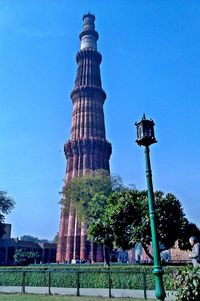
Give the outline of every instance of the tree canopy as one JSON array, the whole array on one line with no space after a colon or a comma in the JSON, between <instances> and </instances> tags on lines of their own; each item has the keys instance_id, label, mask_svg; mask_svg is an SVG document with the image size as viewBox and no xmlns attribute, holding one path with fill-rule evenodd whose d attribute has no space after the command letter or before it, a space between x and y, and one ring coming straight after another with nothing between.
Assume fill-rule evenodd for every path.
<instances>
[{"instance_id":1,"label":"tree canopy","mask_svg":"<svg viewBox=\"0 0 200 301\"><path fill-rule=\"evenodd\" d=\"M110 176L105 170L99 170L83 176L77 177L67 182L63 189L62 193L63 197L61 202L67 209L70 205L75 208L79 218L79 220L83 220L87 223L90 223L91 219L97 216L101 216L102 213L108 197L112 191L118 191L123 188L123 184L122 179L118 176Z\"/></svg>"},{"instance_id":2,"label":"tree canopy","mask_svg":"<svg viewBox=\"0 0 200 301\"><path fill-rule=\"evenodd\" d=\"M109 229L113 235L110 235L114 247L121 247L123 250L132 248L136 243L140 243L149 257L153 258L149 251L149 247L151 242L151 233L149 216L147 192L127 189L122 191L113 193L108 197L106 205L102 215L102 219L92 222L89 227L89 233L97 242L101 241L104 232L99 230L104 225L105 229ZM160 245L160 250L165 250L174 246L176 240L179 240L181 249L186 248L185 243L189 237L186 233L189 223L186 218L180 202L173 194L169 193L165 195L162 191L157 191L154 193L157 222L158 237ZM199 231L196 225L196 233Z\"/></svg>"},{"instance_id":3,"label":"tree canopy","mask_svg":"<svg viewBox=\"0 0 200 301\"><path fill-rule=\"evenodd\" d=\"M62 191L63 197L61 201L62 204L66 209L73 206L76 211L79 221L84 221L84 223L88 225L93 224L98 221L102 223L99 224L99 230L101 231L102 235L98 242L99 243L104 245L104 259L109 265L108 254L109 247L112 247L112 243L111 239L112 231L107 227L103 224L102 217L108 198L111 193L115 191L119 191L123 188L123 184L122 180L120 176L114 176L110 175L107 171L102 170L98 170L83 176L77 177L67 182ZM97 242L94 237L90 239Z\"/></svg>"},{"instance_id":4,"label":"tree canopy","mask_svg":"<svg viewBox=\"0 0 200 301\"><path fill-rule=\"evenodd\" d=\"M41 242L50 242L46 239L40 239L36 237L34 237L30 235L24 235L20 237L20 240L34 242L36 243Z\"/></svg>"},{"instance_id":5,"label":"tree canopy","mask_svg":"<svg viewBox=\"0 0 200 301\"><path fill-rule=\"evenodd\" d=\"M149 257L152 258L152 254L150 254L149 247L151 243L151 232L149 215L147 191L140 191L132 187L125 187L120 177L112 177L102 172L95 172L95 173L73 179L72 181L69 181L63 190L63 198L62 202L66 206L72 203L77 212L80 220L84 220L88 225L88 232L90 240L104 245L108 248L121 248L124 250L132 248L136 243L140 243ZM175 242L178 240L181 249L189 249L188 238L192 235L200 236L200 229L194 224L189 222L185 216L181 203L175 195L171 193L164 194L161 190L154 193L158 237L161 251L166 250L174 246Z\"/></svg>"},{"instance_id":6,"label":"tree canopy","mask_svg":"<svg viewBox=\"0 0 200 301\"><path fill-rule=\"evenodd\" d=\"M15 203L12 197L11 197L4 191L0 191L0 239L4 233L4 228L3 224L5 220L5 214L9 214L14 207L15 205Z\"/></svg>"},{"instance_id":7,"label":"tree canopy","mask_svg":"<svg viewBox=\"0 0 200 301\"><path fill-rule=\"evenodd\" d=\"M58 240L59 233L57 232L55 236L54 237L52 242L56 244L57 244Z\"/></svg>"}]
</instances>

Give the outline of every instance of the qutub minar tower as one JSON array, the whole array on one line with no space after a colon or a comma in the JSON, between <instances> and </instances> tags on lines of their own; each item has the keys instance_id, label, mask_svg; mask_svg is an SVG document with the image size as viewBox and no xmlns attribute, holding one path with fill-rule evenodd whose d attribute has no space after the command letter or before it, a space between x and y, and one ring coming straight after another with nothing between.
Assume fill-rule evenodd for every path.
<instances>
[{"instance_id":1,"label":"qutub minar tower","mask_svg":"<svg viewBox=\"0 0 200 301\"><path fill-rule=\"evenodd\" d=\"M106 98L106 94L102 88L100 72L100 64L102 59L101 55L97 50L98 33L96 32L94 23L95 19L94 15L88 13L83 16L83 28L79 36L81 41L80 50L76 55L76 59L78 66L74 89L71 93L71 97L73 105L71 136L70 140L65 144L64 149L67 161L67 166L66 170L65 183L78 176L81 176L99 169L109 171L109 160L112 152L111 145L106 139L104 118L103 105ZM79 223L76 213L69 205L69 208L62 208L60 221L60 225L57 250L57 261L60 262L81 259L96 261L103 261L103 255L102 246L97 246L87 239L87 226L83 223Z\"/></svg>"}]
</instances>

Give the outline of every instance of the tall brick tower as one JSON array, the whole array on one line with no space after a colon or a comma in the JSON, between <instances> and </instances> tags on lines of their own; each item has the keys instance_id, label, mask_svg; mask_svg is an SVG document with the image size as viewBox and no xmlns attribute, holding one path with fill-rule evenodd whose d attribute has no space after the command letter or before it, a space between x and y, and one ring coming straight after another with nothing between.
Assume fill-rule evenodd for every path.
<instances>
[{"instance_id":1,"label":"tall brick tower","mask_svg":"<svg viewBox=\"0 0 200 301\"><path fill-rule=\"evenodd\" d=\"M94 23L95 19L94 15L88 13L83 16L83 28L79 36L81 41L80 50L76 55L76 59L78 66L74 89L71 94L73 106L71 137L64 147L67 163L65 182L66 184L71 179L91 172L99 169L109 171L109 161L111 153L111 144L106 140L104 118L103 105L106 98L106 94L102 88L100 72L100 64L102 59L101 55L97 50L98 33L96 32ZM61 262L79 259L90 259L96 261L103 261L103 254L101 246L97 246L87 240L87 226L83 223L79 223L75 210L70 205L69 208L62 208L60 222L57 252L57 261Z\"/></svg>"}]
</instances>

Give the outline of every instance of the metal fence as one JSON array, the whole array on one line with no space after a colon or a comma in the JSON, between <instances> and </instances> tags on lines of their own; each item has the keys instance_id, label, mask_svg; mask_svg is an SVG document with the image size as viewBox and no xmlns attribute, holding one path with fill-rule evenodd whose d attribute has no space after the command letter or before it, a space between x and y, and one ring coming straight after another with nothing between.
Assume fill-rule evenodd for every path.
<instances>
[{"instance_id":1,"label":"metal fence","mask_svg":"<svg viewBox=\"0 0 200 301\"><path fill-rule=\"evenodd\" d=\"M0 287L5 286L3 287L14 286L21 287L21 292L25 294L27 286L36 287L44 287L48 288L48 294L51 295L52 287L67 288L74 288L76 291L76 296L80 296L80 288L103 288L108 290L108 295L111 299L113 289L138 289L143 291L143 295L144 299L147 299L147 289L153 289L152 284L150 283L154 282L152 273L144 272L140 271L136 272L126 270L122 271L114 270L82 270L76 269L72 270L68 269L20 269L14 268L16 269L0 269ZM146 286L148 281L148 287Z\"/></svg>"}]
</instances>

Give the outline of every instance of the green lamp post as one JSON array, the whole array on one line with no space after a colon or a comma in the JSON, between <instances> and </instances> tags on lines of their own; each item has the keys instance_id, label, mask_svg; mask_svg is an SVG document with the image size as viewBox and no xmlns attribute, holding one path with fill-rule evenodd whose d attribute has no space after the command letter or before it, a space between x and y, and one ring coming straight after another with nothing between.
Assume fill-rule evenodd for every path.
<instances>
[{"instance_id":1,"label":"green lamp post","mask_svg":"<svg viewBox=\"0 0 200 301\"><path fill-rule=\"evenodd\" d=\"M150 120L146 119L145 113L141 121L135 123L137 130L137 138L136 142L141 146L142 144L145 148L145 153L146 173L148 193L149 213L152 238L152 243L154 262L154 266L153 271L155 279L155 295L157 300L164 301L166 296L163 283L163 270L161 265L159 245L157 232L156 225L156 219L155 206L153 190L152 176L150 158L150 154L149 146L152 144L157 142L155 138L154 129L154 121L150 119Z\"/></svg>"}]
</instances>

